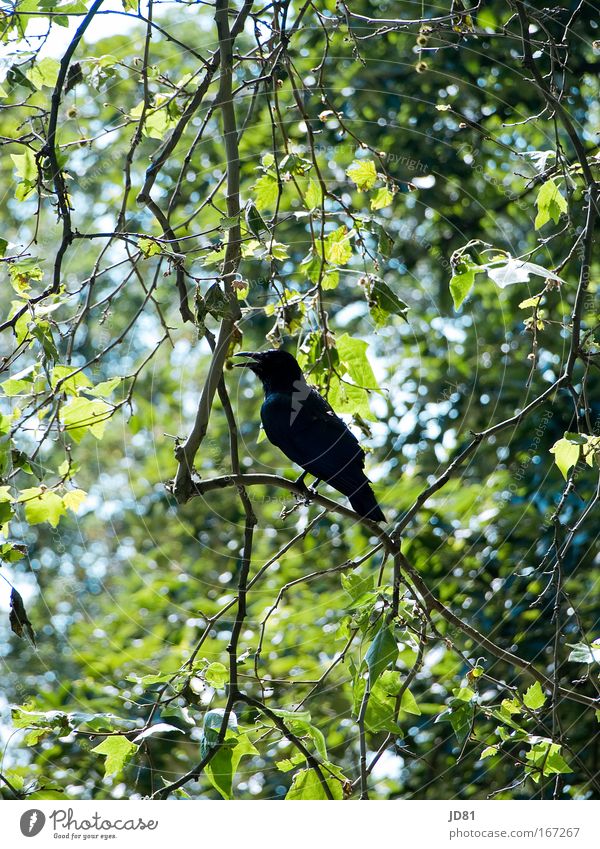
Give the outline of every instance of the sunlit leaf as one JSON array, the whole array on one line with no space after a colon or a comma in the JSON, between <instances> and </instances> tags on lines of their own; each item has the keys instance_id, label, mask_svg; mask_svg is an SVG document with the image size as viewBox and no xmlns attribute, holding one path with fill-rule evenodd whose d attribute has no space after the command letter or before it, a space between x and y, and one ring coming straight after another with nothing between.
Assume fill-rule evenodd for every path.
<instances>
[{"instance_id":1,"label":"sunlit leaf","mask_svg":"<svg viewBox=\"0 0 600 849\"><path fill-rule=\"evenodd\" d=\"M97 746L91 750L105 757L104 772L105 777L120 774L125 766L135 753L138 747L124 736L118 735L107 737Z\"/></svg>"},{"instance_id":2,"label":"sunlit leaf","mask_svg":"<svg viewBox=\"0 0 600 849\"><path fill-rule=\"evenodd\" d=\"M566 200L560 192L554 180L548 179L541 187L538 192L536 199L536 205L538 210L534 224L536 231L550 220L557 224L562 213L566 213L568 209L568 204Z\"/></svg>"},{"instance_id":3,"label":"sunlit leaf","mask_svg":"<svg viewBox=\"0 0 600 849\"><path fill-rule=\"evenodd\" d=\"M360 192L372 188L377 179L377 174L374 162L371 160L357 160L352 163L346 172L347 176L355 183Z\"/></svg>"}]
</instances>

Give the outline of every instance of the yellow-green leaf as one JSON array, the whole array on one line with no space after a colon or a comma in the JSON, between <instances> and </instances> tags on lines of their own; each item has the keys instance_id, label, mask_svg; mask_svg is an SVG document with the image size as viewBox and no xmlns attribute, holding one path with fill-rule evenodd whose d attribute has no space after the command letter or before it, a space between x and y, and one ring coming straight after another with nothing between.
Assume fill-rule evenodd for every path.
<instances>
[{"instance_id":1,"label":"yellow-green leaf","mask_svg":"<svg viewBox=\"0 0 600 849\"><path fill-rule=\"evenodd\" d=\"M470 292L474 284L475 276L475 270L469 267L467 270L461 273L453 275L450 281L450 290L453 300L455 310L458 310Z\"/></svg>"},{"instance_id":2,"label":"yellow-green leaf","mask_svg":"<svg viewBox=\"0 0 600 849\"><path fill-rule=\"evenodd\" d=\"M377 179L377 174L374 162L371 160L355 160L346 171L347 176L355 183L359 191L367 190L373 187Z\"/></svg>"},{"instance_id":3,"label":"yellow-green leaf","mask_svg":"<svg viewBox=\"0 0 600 849\"><path fill-rule=\"evenodd\" d=\"M352 246L350 240L351 234L345 226L341 226L327 236L324 241L325 255L326 261L333 265L344 265L352 258Z\"/></svg>"},{"instance_id":4,"label":"yellow-green leaf","mask_svg":"<svg viewBox=\"0 0 600 849\"><path fill-rule=\"evenodd\" d=\"M543 184L540 189L536 198L536 205L538 210L534 224L536 231L546 224L551 219L557 224L562 213L566 213L568 209L568 205L566 200L560 192L554 180L550 179Z\"/></svg>"},{"instance_id":5,"label":"yellow-green leaf","mask_svg":"<svg viewBox=\"0 0 600 849\"><path fill-rule=\"evenodd\" d=\"M323 197L320 184L317 180L311 178L308 183L308 187L304 195L304 201L307 209L312 210L322 205Z\"/></svg>"},{"instance_id":6,"label":"yellow-green leaf","mask_svg":"<svg viewBox=\"0 0 600 849\"><path fill-rule=\"evenodd\" d=\"M279 191L278 181L275 175L268 173L261 176L256 182L253 187L256 207L260 210L274 208L277 202Z\"/></svg>"},{"instance_id":7,"label":"yellow-green leaf","mask_svg":"<svg viewBox=\"0 0 600 849\"><path fill-rule=\"evenodd\" d=\"M138 240L138 247L146 257L151 257L155 255L160 254L162 250L160 244L153 239L147 237L143 237Z\"/></svg>"},{"instance_id":8,"label":"yellow-green leaf","mask_svg":"<svg viewBox=\"0 0 600 849\"><path fill-rule=\"evenodd\" d=\"M370 202L371 210L378 210L390 205L393 200L393 193L386 187L382 187L377 190Z\"/></svg>"},{"instance_id":9,"label":"yellow-green leaf","mask_svg":"<svg viewBox=\"0 0 600 849\"><path fill-rule=\"evenodd\" d=\"M407 713L417 715L421 715L421 710L418 705L415 698L411 692L408 689L403 692L400 708Z\"/></svg>"},{"instance_id":10,"label":"yellow-green leaf","mask_svg":"<svg viewBox=\"0 0 600 849\"><path fill-rule=\"evenodd\" d=\"M11 154L10 156L13 162L18 175L23 181L34 182L37 178L37 169L34 152L29 148L25 148L25 152L22 154Z\"/></svg>"},{"instance_id":11,"label":"yellow-green leaf","mask_svg":"<svg viewBox=\"0 0 600 849\"><path fill-rule=\"evenodd\" d=\"M63 499L54 492L50 490L46 490L40 487L26 489L21 492L18 500L25 505L25 518L29 524L37 524L47 522L53 527L57 526L61 518L66 512L66 508L64 504Z\"/></svg>"},{"instance_id":12,"label":"yellow-green leaf","mask_svg":"<svg viewBox=\"0 0 600 849\"><path fill-rule=\"evenodd\" d=\"M69 509L74 512L78 512L80 506L85 500L87 496L86 492L80 489L73 489L65 492L63 496L63 504Z\"/></svg>"},{"instance_id":13,"label":"yellow-green leaf","mask_svg":"<svg viewBox=\"0 0 600 849\"><path fill-rule=\"evenodd\" d=\"M556 464L565 479L567 479L568 473L571 468L577 464L581 450L581 446L572 442L569 439L563 438L555 442L550 449L550 453L554 454Z\"/></svg>"},{"instance_id":14,"label":"yellow-green leaf","mask_svg":"<svg viewBox=\"0 0 600 849\"><path fill-rule=\"evenodd\" d=\"M77 397L70 401L61 411L61 417L63 424L69 435L78 443L88 430L96 439L101 439L104 433L106 421L112 413L112 407L105 402L98 399L92 400L82 397Z\"/></svg>"},{"instance_id":15,"label":"yellow-green leaf","mask_svg":"<svg viewBox=\"0 0 600 849\"><path fill-rule=\"evenodd\" d=\"M55 58L47 57L38 61L27 71L26 76L35 87L39 89L43 87L53 88L57 82L60 64Z\"/></svg>"},{"instance_id":16,"label":"yellow-green leaf","mask_svg":"<svg viewBox=\"0 0 600 849\"><path fill-rule=\"evenodd\" d=\"M529 687L525 694L523 699L524 703L529 709L536 710L543 706L546 701L546 697L539 682L537 681Z\"/></svg>"},{"instance_id":17,"label":"yellow-green leaf","mask_svg":"<svg viewBox=\"0 0 600 849\"><path fill-rule=\"evenodd\" d=\"M297 772L294 776L292 784L286 796L286 800L325 800L328 798L324 788L318 776L314 770L310 769L304 769ZM322 769L322 775L334 799L341 800L343 795L341 782L335 779L330 778L325 770Z\"/></svg>"},{"instance_id":18,"label":"yellow-green leaf","mask_svg":"<svg viewBox=\"0 0 600 849\"><path fill-rule=\"evenodd\" d=\"M126 764L136 752L138 747L123 736L118 735L105 738L98 746L91 750L105 756L104 775L107 776L120 773Z\"/></svg>"},{"instance_id":19,"label":"yellow-green leaf","mask_svg":"<svg viewBox=\"0 0 600 849\"><path fill-rule=\"evenodd\" d=\"M57 365L52 369L51 384L55 389L61 380L60 391L70 395L76 396L81 388L92 387L91 382L82 371L78 371L75 367Z\"/></svg>"}]
</instances>

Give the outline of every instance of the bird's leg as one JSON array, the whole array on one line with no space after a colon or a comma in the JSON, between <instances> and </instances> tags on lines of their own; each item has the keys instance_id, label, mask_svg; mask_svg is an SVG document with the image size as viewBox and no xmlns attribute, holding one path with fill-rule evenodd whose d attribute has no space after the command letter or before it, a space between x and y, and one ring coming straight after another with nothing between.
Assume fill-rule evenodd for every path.
<instances>
[{"instance_id":1,"label":"bird's leg","mask_svg":"<svg viewBox=\"0 0 600 849\"><path fill-rule=\"evenodd\" d=\"M303 471L303 473L299 476L295 482L297 486L301 488L303 494L296 494L296 499L301 503L306 504L310 503L310 499L309 494L310 490L304 483L306 477L308 473L307 471Z\"/></svg>"}]
</instances>

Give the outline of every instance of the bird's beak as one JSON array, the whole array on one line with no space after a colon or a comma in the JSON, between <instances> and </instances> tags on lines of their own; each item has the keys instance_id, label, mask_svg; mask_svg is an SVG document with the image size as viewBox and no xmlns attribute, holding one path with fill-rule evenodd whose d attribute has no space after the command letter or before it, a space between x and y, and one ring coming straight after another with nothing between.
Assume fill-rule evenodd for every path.
<instances>
[{"instance_id":1,"label":"bird's beak","mask_svg":"<svg viewBox=\"0 0 600 849\"><path fill-rule=\"evenodd\" d=\"M235 368L244 368L246 367L251 368L257 365L260 361L261 355L257 353L249 352L238 352L232 356L239 357L246 357L251 360L248 362L234 363L233 366Z\"/></svg>"}]
</instances>

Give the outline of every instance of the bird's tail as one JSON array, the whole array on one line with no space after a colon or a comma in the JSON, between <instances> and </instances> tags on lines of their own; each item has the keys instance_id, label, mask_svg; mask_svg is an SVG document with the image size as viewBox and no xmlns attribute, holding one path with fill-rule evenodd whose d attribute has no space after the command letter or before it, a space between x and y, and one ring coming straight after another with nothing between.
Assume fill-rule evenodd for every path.
<instances>
[{"instance_id":1,"label":"bird's tail","mask_svg":"<svg viewBox=\"0 0 600 849\"><path fill-rule=\"evenodd\" d=\"M369 481L365 480L349 497L350 503L352 507L359 515L370 519L375 522L386 521L385 517L370 486Z\"/></svg>"}]
</instances>

